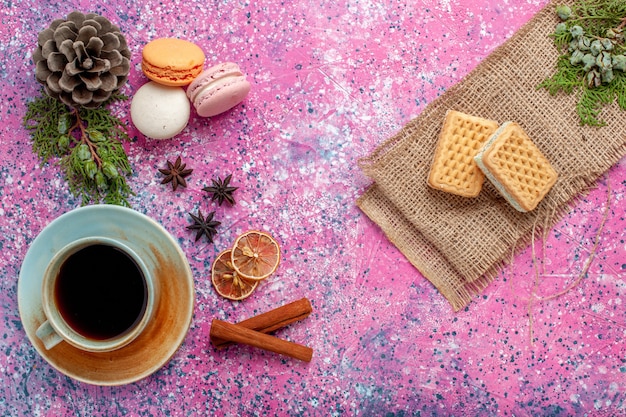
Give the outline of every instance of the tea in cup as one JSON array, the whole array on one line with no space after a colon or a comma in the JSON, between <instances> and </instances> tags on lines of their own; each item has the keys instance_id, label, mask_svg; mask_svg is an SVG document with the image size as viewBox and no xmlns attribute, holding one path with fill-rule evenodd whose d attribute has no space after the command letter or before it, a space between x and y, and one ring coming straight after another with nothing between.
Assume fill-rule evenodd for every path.
<instances>
[{"instance_id":1,"label":"tea in cup","mask_svg":"<svg viewBox=\"0 0 626 417\"><path fill-rule=\"evenodd\" d=\"M129 344L141 333L152 318L158 296L153 276L139 256L125 244L117 240L104 237L87 237L68 244L55 255L45 271L42 286L42 303L46 321L37 329L36 334L47 349L51 349L59 343L64 341L79 349L92 352L106 352L121 348Z\"/></svg>"}]
</instances>

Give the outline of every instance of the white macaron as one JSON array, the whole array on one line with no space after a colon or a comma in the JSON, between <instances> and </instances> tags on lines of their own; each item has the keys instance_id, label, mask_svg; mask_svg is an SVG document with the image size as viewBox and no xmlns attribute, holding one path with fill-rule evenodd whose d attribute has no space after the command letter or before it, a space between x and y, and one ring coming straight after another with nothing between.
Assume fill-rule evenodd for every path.
<instances>
[{"instance_id":1,"label":"white macaron","mask_svg":"<svg viewBox=\"0 0 626 417\"><path fill-rule=\"evenodd\" d=\"M138 88L132 99L130 111L132 121L136 128L148 138L157 139L168 139L177 135L186 127L190 117L190 103L184 90L180 87L167 86L151 81Z\"/></svg>"}]
</instances>

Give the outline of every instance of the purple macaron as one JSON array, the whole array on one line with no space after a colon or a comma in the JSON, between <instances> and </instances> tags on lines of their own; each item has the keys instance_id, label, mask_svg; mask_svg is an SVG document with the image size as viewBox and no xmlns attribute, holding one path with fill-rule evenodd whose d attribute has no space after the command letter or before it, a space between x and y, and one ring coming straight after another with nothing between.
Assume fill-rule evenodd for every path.
<instances>
[{"instance_id":1,"label":"purple macaron","mask_svg":"<svg viewBox=\"0 0 626 417\"><path fill-rule=\"evenodd\" d=\"M237 64L230 62L225 62L212 67L204 71L194 79L187 89L187 95L195 108L199 116L206 117L214 116L224 112L232 108L244 100L250 90L251 86Z\"/></svg>"}]
</instances>

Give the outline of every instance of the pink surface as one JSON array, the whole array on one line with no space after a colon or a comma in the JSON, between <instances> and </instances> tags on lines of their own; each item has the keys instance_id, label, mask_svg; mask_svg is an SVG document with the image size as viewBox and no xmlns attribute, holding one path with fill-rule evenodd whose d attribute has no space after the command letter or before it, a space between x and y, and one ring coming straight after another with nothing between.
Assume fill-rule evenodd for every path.
<instances>
[{"instance_id":1,"label":"pink surface","mask_svg":"<svg viewBox=\"0 0 626 417\"><path fill-rule=\"evenodd\" d=\"M5 2L0 14L0 100L1 158L0 192L2 337L0 341L0 415L101 416L118 415L427 415L448 416L626 415L626 221L625 217L626 163L623 159L550 232L544 248L539 242L534 249L542 265L534 268L531 248L525 249L467 309L455 314L443 298L356 207L355 200L369 183L355 162L421 112L429 102L458 81L542 7L546 0L463 0L283 2L144 2L112 0L99 4L77 0L65 2L37 1ZM30 56L39 30L74 9L97 12L119 24L133 52L130 80L124 92L130 95L147 81L140 71L141 48L152 39L166 35L196 42L207 54L207 67L222 61L238 62L253 87L243 104L209 120L193 115L187 128L172 141L150 141L131 128L135 141L126 148L135 173L129 183L137 195L130 200L133 208L159 221L178 241L189 259L196 285L195 316L186 340L173 358L154 375L128 386L101 387L82 384L59 373L38 355L26 337L18 311L16 291L21 263L31 242L51 220L81 204L70 195L57 165L40 166L21 123L27 101L39 93ZM278 336L311 346L315 352L311 364L240 346L217 352L207 342L212 318L236 322L303 296L311 299L315 312L304 321L277 332ZM209 276L212 259L250 227L270 231L282 244L284 258L275 276L262 283L250 298L240 303L221 299L212 289ZM194 241L187 212L212 211L222 224L213 244ZM217 207L202 190L214 178L232 173L237 205ZM186 189L161 185L158 170L180 155L193 170ZM607 191L611 202L588 273L574 289L557 299L538 301L576 280L593 251L595 238L607 207ZM128 107L121 114L129 122Z\"/></svg>"}]
</instances>

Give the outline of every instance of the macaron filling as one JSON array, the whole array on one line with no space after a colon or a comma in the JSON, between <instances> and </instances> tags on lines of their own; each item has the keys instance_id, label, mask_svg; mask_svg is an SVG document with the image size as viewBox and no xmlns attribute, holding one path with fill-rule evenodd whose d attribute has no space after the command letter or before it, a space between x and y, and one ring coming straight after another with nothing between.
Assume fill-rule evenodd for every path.
<instances>
[{"instance_id":1,"label":"macaron filling","mask_svg":"<svg viewBox=\"0 0 626 417\"><path fill-rule=\"evenodd\" d=\"M221 87L225 86L236 80L238 78L244 79L243 74L239 73L235 73L231 74L228 74L219 78L210 81L200 85L193 89L192 92L190 89L191 100L195 102L199 98L205 95L208 95L211 90L217 90Z\"/></svg>"},{"instance_id":2,"label":"macaron filling","mask_svg":"<svg viewBox=\"0 0 626 417\"><path fill-rule=\"evenodd\" d=\"M177 85L189 84L202 70L202 65L198 65L184 69L180 69L169 67L161 67L155 66L144 60L142 62L142 69L145 75L150 79L168 85L168 82Z\"/></svg>"}]
</instances>

